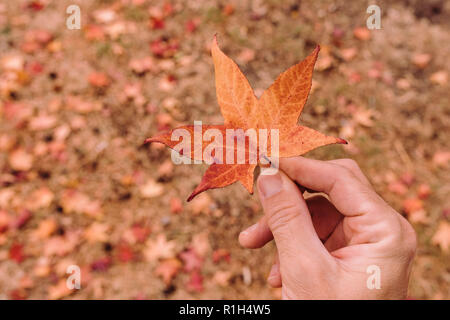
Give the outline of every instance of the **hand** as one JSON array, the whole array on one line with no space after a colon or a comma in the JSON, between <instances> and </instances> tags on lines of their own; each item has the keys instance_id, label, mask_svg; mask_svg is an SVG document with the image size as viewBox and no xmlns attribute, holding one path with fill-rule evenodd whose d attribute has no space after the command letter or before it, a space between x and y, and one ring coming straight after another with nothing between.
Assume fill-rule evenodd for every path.
<instances>
[{"instance_id":1,"label":"hand","mask_svg":"<svg viewBox=\"0 0 450 320\"><path fill-rule=\"evenodd\" d=\"M241 245L247 248L260 248L274 238L277 248L277 254L268 279L269 284L274 287L282 287L282 299L406 299L410 270L416 247L416 238L414 230L406 220L378 196L354 160L344 159L329 161L319 161L300 157L280 159L280 171L274 175L260 175L257 184L259 195L265 214L258 223L241 232L239 239ZM375 266L380 272L380 289L369 289L368 279L373 271L369 266ZM306 200L302 196L303 188L327 194L328 198L321 195L317 195Z\"/></svg>"}]
</instances>

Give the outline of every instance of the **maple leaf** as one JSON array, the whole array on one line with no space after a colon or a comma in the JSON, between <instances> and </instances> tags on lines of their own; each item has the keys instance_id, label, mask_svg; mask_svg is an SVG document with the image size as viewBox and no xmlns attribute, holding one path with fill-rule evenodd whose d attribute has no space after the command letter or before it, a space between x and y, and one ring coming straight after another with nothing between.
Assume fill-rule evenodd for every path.
<instances>
[{"instance_id":1,"label":"maple leaf","mask_svg":"<svg viewBox=\"0 0 450 320\"><path fill-rule=\"evenodd\" d=\"M279 157L289 157L301 155L320 146L337 143L346 144L345 140L325 135L307 127L296 124L306 102L311 87L313 69L319 53L319 45L307 58L280 74L273 84L257 99L248 81L235 63L221 51L214 36L211 50L215 68L215 79L217 100L222 114L225 120L223 125L201 125L202 135L209 129L215 129L220 131L224 137L228 129L254 130L265 129L277 129L279 137ZM224 187L238 181L251 193L253 193L253 174L257 165L248 160L253 152L249 141L249 148L245 148L245 162L232 164L213 162L207 170L200 183L189 197L188 201L192 200L198 194L209 189ZM189 133L192 138L195 131L193 124L179 127L172 130L147 139L145 143L158 142L174 149L180 142L171 140L173 131L183 129ZM210 145L210 141L203 141L197 146L192 139L191 143L190 154L181 154L191 159L200 160L204 150ZM222 150L224 156L230 147L236 156L239 152L239 147L233 143L229 146L225 143ZM260 152L259 147L256 152Z\"/></svg>"},{"instance_id":2,"label":"maple leaf","mask_svg":"<svg viewBox=\"0 0 450 320\"><path fill-rule=\"evenodd\" d=\"M441 221L438 227L438 229L432 238L432 242L434 245L438 245L441 249L441 250L445 252L449 252L450 250L450 223L449 223L445 221Z\"/></svg>"},{"instance_id":3,"label":"maple leaf","mask_svg":"<svg viewBox=\"0 0 450 320\"><path fill-rule=\"evenodd\" d=\"M187 290L193 292L202 292L204 288L203 287L203 278L199 271L195 270L190 274L189 280L186 285Z\"/></svg>"},{"instance_id":4,"label":"maple leaf","mask_svg":"<svg viewBox=\"0 0 450 320\"><path fill-rule=\"evenodd\" d=\"M93 262L92 262L90 266L93 271L104 271L108 270L112 263L112 261L111 257L103 257L99 259Z\"/></svg>"},{"instance_id":5,"label":"maple leaf","mask_svg":"<svg viewBox=\"0 0 450 320\"><path fill-rule=\"evenodd\" d=\"M23 252L23 245L19 243L14 243L10 248L9 253L9 257L10 259L16 261L14 262L21 263L25 258L25 256Z\"/></svg>"},{"instance_id":6,"label":"maple leaf","mask_svg":"<svg viewBox=\"0 0 450 320\"><path fill-rule=\"evenodd\" d=\"M182 266L180 261L178 259L174 258L170 258L170 259L163 260L155 270L155 274L158 276L162 277L163 280L166 285L170 285L170 284L177 274Z\"/></svg>"},{"instance_id":7,"label":"maple leaf","mask_svg":"<svg viewBox=\"0 0 450 320\"><path fill-rule=\"evenodd\" d=\"M125 243L121 243L117 248L117 257L119 260L120 261L126 263L134 259L135 257L135 255L132 248L127 244Z\"/></svg>"},{"instance_id":8,"label":"maple leaf","mask_svg":"<svg viewBox=\"0 0 450 320\"><path fill-rule=\"evenodd\" d=\"M48 290L48 299L53 300L61 299L68 296L74 292L74 290L67 287L66 279L61 279L54 285L49 287Z\"/></svg>"},{"instance_id":9,"label":"maple leaf","mask_svg":"<svg viewBox=\"0 0 450 320\"><path fill-rule=\"evenodd\" d=\"M203 260L197 253L197 252L192 249L187 250L180 253L180 258L183 262L184 264L184 268L183 268L185 272L190 272L195 270L199 270L202 268L203 264Z\"/></svg>"},{"instance_id":10,"label":"maple leaf","mask_svg":"<svg viewBox=\"0 0 450 320\"><path fill-rule=\"evenodd\" d=\"M176 246L175 241L167 241L165 235L159 235L155 241L149 239L146 244L146 248L143 253L146 258L149 262L155 261L159 259L164 259L173 258L175 255L175 248Z\"/></svg>"}]
</instances>

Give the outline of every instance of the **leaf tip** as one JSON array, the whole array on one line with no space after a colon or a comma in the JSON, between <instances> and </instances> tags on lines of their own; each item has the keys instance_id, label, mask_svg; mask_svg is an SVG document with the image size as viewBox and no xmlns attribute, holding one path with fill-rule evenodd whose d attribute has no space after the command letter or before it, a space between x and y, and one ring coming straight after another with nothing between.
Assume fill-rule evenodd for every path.
<instances>
[{"instance_id":1,"label":"leaf tip","mask_svg":"<svg viewBox=\"0 0 450 320\"><path fill-rule=\"evenodd\" d=\"M215 45L216 46L218 47L217 33L215 33L213 37L212 49Z\"/></svg>"},{"instance_id":2,"label":"leaf tip","mask_svg":"<svg viewBox=\"0 0 450 320\"><path fill-rule=\"evenodd\" d=\"M187 198L187 202L191 202L189 201L193 200L193 198L198 194L195 192L196 191L192 192L190 196Z\"/></svg>"}]
</instances>

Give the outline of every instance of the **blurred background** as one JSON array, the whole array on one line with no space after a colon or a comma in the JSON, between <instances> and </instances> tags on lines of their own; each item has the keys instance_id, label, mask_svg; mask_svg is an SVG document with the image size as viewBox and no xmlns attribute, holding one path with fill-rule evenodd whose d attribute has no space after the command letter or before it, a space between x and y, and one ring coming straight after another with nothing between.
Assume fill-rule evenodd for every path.
<instances>
[{"instance_id":1,"label":"blurred background","mask_svg":"<svg viewBox=\"0 0 450 320\"><path fill-rule=\"evenodd\" d=\"M237 62L259 95L281 72L306 57L318 43L321 47L310 95L300 122L324 133L345 138L350 144L320 148L306 155L318 159L355 158L380 195L409 220L417 232L419 241L409 292L410 299L450 299L450 169L450 109L449 104L450 2L442 0L366 1L295 1L257 0L199 1L97 0L61 1L39 0L0 0L0 299L234 299L279 299L281 290L268 288L266 281L275 253L273 243L255 252L240 247L237 240L239 232L262 217L257 194L250 196L240 184L203 193L188 205L186 198L200 181L206 165L176 166L171 162L170 151L158 144L143 145L143 140L159 131L198 120L212 124L223 123L215 97L214 72L209 47L216 32L223 51ZM366 29L367 8L373 2L381 7L381 30ZM66 287L67 269L72 264L81 268L81 290L71 290ZM75 3L81 10L81 29L68 30L66 7Z\"/></svg>"}]
</instances>

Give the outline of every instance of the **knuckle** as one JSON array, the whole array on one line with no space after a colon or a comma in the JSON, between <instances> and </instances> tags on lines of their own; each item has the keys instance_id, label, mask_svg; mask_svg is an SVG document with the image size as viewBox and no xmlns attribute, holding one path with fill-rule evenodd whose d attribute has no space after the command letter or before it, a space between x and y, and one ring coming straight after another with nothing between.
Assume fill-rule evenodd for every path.
<instances>
[{"instance_id":1,"label":"knuckle","mask_svg":"<svg viewBox=\"0 0 450 320\"><path fill-rule=\"evenodd\" d=\"M393 245L404 255L410 258L412 258L415 254L417 246L417 237L415 231L406 219L397 213L397 217L393 218L389 224L390 230L392 234Z\"/></svg>"},{"instance_id":2,"label":"knuckle","mask_svg":"<svg viewBox=\"0 0 450 320\"><path fill-rule=\"evenodd\" d=\"M358 164L355 160L348 158L342 158L344 159L333 160L334 163L339 166L349 170L350 172L355 173L362 172Z\"/></svg>"},{"instance_id":3,"label":"knuckle","mask_svg":"<svg viewBox=\"0 0 450 320\"><path fill-rule=\"evenodd\" d=\"M290 201L283 199L284 200L276 201L272 202L270 206L267 211L268 215L268 219L267 221L269 226L271 227L272 231L282 228L288 225L294 218L298 216L299 212L298 206Z\"/></svg>"},{"instance_id":4,"label":"knuckle","mask_svg":"<svg viewBox=\"0 0 450 320\"><path fill-rule=\"evenodd\" d=\"M360 168L356 161L352 159L346 158L347 159L342 159L340 160L340 164L348 169L353 172L359 172L360 170Z\"/></svg>"}]
</instances>

